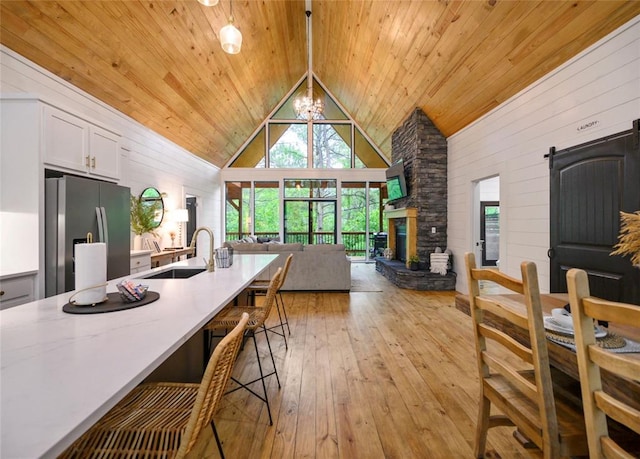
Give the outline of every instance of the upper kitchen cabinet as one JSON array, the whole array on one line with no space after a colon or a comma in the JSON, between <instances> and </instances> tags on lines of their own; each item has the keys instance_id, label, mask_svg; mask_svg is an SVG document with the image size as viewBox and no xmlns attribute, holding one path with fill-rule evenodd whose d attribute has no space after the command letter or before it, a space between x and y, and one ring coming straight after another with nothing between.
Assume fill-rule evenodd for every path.
<instances>
[{"instance_id":1,"label":"upper kitchen cabinet","mask_svg":"<svg viewBox=\"0 0 640 459\"><path fill-rule=\"evenodd\" d=\"M119 180L119 135L98 126L92 123L49 105L44 105L44 151L43 159L46 164L93 176L115 180Z\"/></svg>"}]
</instances>

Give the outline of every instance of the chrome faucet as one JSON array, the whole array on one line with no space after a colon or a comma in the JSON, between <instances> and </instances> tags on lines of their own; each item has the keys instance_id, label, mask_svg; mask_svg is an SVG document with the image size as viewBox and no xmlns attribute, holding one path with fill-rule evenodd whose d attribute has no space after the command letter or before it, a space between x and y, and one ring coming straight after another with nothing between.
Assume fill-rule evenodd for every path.
<instances>
[{"instance_id":1,"label":"chrome faucet","mask_svg":"<svg viewBox=\"0 0 640 459\"><path fill-rule=\"evenodd\" d=\"M214 235L211 229L206 227L198 227L195 231L192 237L189 248L195 248L195 242L196 244L197 237L200 231L206 231L209 235L210 238L209 259L206 263L207 272L211 272L215 271L214 252Z\"/></svg>"}]
</instances>

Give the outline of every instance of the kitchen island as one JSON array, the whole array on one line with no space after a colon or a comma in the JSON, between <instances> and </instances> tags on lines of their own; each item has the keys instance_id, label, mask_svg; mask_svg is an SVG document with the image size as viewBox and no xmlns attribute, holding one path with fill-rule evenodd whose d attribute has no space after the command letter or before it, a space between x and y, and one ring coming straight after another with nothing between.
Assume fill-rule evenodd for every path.
<instances>
[{"instance_id":1,"label":"kitchen island","mask_svg":"<svg viewBox=\"0 0 640 459\"><path fill-rule=\"evenodd\" d=\"M222 308L229 303L275 259L276 255L236 255L230 268L201 273L186 279L139 279L144 276L167 270L167 266L126 277L137 283L149 285L149 290L161 294L158 301L136 308L101 314L69 314L62 311L73 291L19 306L0 312L0 354L1 358L0 393L0 426L1 432L0 455L3 459L53 457L60 453L199 330ZM170 265L170 267L198 267L204 265L201 259L193 258ZM116 292L117 279L109 282L106 292Z\"/></svg>"}]
</instances>

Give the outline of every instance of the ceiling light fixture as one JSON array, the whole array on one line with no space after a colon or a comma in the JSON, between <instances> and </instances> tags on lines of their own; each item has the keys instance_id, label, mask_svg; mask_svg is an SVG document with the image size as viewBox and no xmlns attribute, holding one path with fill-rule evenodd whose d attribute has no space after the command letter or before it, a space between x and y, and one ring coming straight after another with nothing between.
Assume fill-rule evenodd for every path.
<instances>
[{"instance_id":1,"label":"ceiling light fixture","mask_svg":"<svg viewBox=\"0 0 640 459\"><path fill-rule=\"evenodd\" d=\"M313 82L312 59L311 6L311 0L306 0L306 23L307 45L307 59L308 63L307 78L307 94L296 98L293 103L294 109L298 118L305 119L308 121L322 118L324 107L324 102L319 98L314 101L313 94Z\"/></svg>"},{"instance_id":2,"label":"ceiling light fixture","mask_svg":"<svg viewBox=\"0 0 640 459\"><path fill-rule=\"evenodd\" d=\"M242 43L242 33L233 25L232 0L230 0L230 10L229 23L221 29L219 34L221 45L224 51L229 54L238 54L240 51Z\"/></svg>"},{"instance_id":3,"label":"ceiling light fixture","mask_svg":"<svg viewBox=\"0 0 640 459\"><path fill-rule=\"evenodd\" d=\"M198 2L205 6L214 6L218 4L219 0L198 0Z\"/></svg>"}]
</instances>

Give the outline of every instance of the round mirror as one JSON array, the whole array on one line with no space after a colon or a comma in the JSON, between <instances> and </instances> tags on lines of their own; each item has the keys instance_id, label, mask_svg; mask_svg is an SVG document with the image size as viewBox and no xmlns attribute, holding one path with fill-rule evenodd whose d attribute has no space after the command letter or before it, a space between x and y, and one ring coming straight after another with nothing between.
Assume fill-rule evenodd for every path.
<instances>
[{"instance_id":1,"label":"round mirror","mask_svg":"<svg viewBox=\"0 0 640 459\"><path fill-rule=\"evenodd\" d=\"M155 219L154 217L152 228L158 228L162 222L164 214L164 204L162 196L160 192L156 188L151 187L144 189L140 196L140 200L145 207L155 210Z\"/></svg>"}]
</instances>

